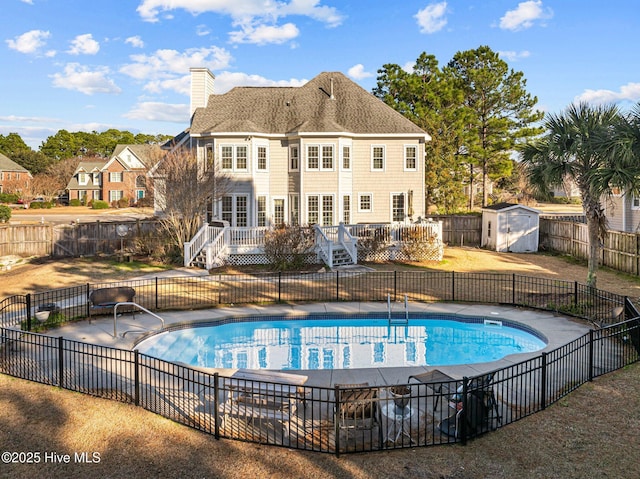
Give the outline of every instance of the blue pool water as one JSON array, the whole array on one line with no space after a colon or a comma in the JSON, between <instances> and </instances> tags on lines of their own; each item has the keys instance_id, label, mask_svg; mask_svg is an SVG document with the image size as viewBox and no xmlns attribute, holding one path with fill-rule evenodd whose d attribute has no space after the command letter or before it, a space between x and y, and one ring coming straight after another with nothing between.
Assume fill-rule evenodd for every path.
<instances>
[{"instance_id":1,"label":"blue pool water","mask_svg":"<svg viewBox=\"0 0 640 479\"><path fill-rule=\"evenodd\" d=\"M493 320L485 322L485 318L433 317L410 318L406 325L390 325L388 319L375 318L311 319L269 318L247 318L221 324L192 325L186 328L166 331L143 340L136 347L142 353L169 361L204 367L292 370L342 369L466 364L495 361L511 354L537 351L547 346L540 336L508 321L497 322Z\"/></svg>"}]
</instances>

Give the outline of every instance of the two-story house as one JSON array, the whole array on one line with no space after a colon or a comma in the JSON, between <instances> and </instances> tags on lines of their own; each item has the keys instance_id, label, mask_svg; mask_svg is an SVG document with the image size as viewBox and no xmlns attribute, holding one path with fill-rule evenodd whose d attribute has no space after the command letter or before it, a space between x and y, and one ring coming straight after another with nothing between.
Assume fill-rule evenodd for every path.
<instances>
[{"instance_id":1,"label":"two-story house","mask_svg":"<svg viewBox=\"0 0 640 479\"><path fill-rule=\"evenodd\" d=\"M80 161L72 178L67 186L69 193L69 200L77 199L87 204L91 200L102 200L113 204L124 199L128 200L129 204L134 204L148 196L150 190L147 186L147 180L146 175L150 165L154 164L159 156L160 149L158 145L117 145L110 159L93 158Z\"/></svg>"},{"instance_id":2,"label":"two-story house","mask_svg":"<svg viewBox=\"0 0 640 479\"><path fill-rule=\"evenodd\" d=\"M31 173L26 169L13 161L6 156L0 153L0 193L20 193L27 190L32 177Z\"/></svg>"},{"instance_id":3,"label":"two-story house","mask_svg":"<svg viewBox=\"0 0 640 479\"><path fill-rule=\"evenodd\" d=\"M232 178L232 192L218 199L213 206L211 216L228 221L231 226L261 226L285 223L333 225L338 224L408 222L424 217L424 143L431 139L426 132L339 72L323 72L301 87L237 87L224 94L214 94L214 76L207 68L191 68L191 125L181 144L194 148L203 167L213 167Z\"/></svg>"}]
</instances>

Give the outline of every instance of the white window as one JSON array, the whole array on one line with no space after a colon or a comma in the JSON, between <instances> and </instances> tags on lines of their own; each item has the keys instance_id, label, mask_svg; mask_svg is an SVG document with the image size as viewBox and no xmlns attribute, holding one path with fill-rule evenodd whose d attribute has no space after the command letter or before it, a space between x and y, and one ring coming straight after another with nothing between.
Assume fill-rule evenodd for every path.
<instances>
[{"instance_id":1,"label":"white window","mask_svg":"<svg viewBox=\"0 0 640 479\"><path fill-rule=\"evenodd\" d=\"M95 171L92 175L92 179L94 186L100 186L101 184L101 177L100 173L96 172Z\"/></svg>"},{"instance_id":2,"label":"white window","mask_svg":"<svg viewBox=\"0 0 640 479\"><path fill-rule=\"evenodd\" d=\"M343 165L343 169L346 170L350 170L351 168L351 150L350 146L343 146L342 152L343 156L342 159Z\"/></svg>"},{"instance_id":3,"label":"white window","mask_svg":"<svg viewBox=\"0 0 640 479\"><path fill-rule=\"evenodd\" d=\"M221 198L222 215L222 219L229 222L230 226L239 227L246 227L248 224L248 199L246 195L239 195L235 196L225 196Z\"/></svg>"},{"instance_id":4,"label":"white window","mask_svg":"<svg viewBox=\"0 0 640 479\"><path fill-rule=\"evenodd\" d=\"M121 172L110 172L109 175L109 181L113 183L118 182L122 182L123 180L123 173Z\"/></svg>"},{"instance_id":5,"label":"white window","mask_svg":"<svg viewBox=\"0 0 640 479\"><path fill-rule=\"evenodd\" d=\"M285 202L283 198L273 199L273 221L274 225L281 225L285 223Z\"/></svg>"},{"instance_id":6,"label":"white window","mask_svg":"<svg viewBox=\"0 0 640 479\"><path fill-rule=\"evenodd\" d=\"M327 146L322 146L322 169L329 170L333 169L333 146L329 145L325 145Z\"/></svg>"},{"instance_id":7,"label":"white window","mask_svg":"<svg viewBox=\"0 0 640 479\"><path fill-rule=\"evenodd\" d=\"M351 222L351 196L349 195L344 195L343 198L343 220L342 220L344 224L350 224Z\"/></svg>"},{"instance_id":8,"label":"white window","mask_svg":"<svg viewBox=\"0 0 640 479\"><path fill-rule=\"evenodd\" d=\"M417 169L417 146L413 145L405 146L405 159L404 166L405 170L414 171Z\"/></svg>"},{"instance_id":9,"label":"white window","mask_svg":"<svg viewBox=\"0 0 640 479\"><path fill-rule=\"evenodd\" d=\"M405 219L405 198L404 194L400 193L401 194L392 194L392 222L403 222Z\"/></svg>"},{"instance_id":10,"label":"white window","mask_svg":"<svg viewBox=\"0 0 640 479\"><path fill-rule=\"evenodd\" d=\"M257 196L257 226L262 227L266 226L266 196Z\"/></svg>"},{"instance_id":11,"label":"white window","mask_svg":"<svg viewBox=\"0 0 640 479\"><path fill-rule=\"evenodd\" d=\"M290 213L289 218L292 225L299 225L299 194L290 194L289 197L289 203Z\"/></svg>"},{"instance_id":12,"label":"white window","mask_svg":"<svg viewBox=\"0 0 640 479\"><path fill-rule=\"evenodd\" d=\"M361 212L371 212L372 210L372 195L369 193L364 193L359 195L358 210Z\"/></svg>"},{"instance_id":13,"label":"white window","mask_svg":"<svg viewBox=\"0 0 640 479\"><path fill-rule=\"evenodd\" d=\"M247 171L247 152L248 150L246 145L221 145L220 151L221 165L222 169L226 170L243 171Z\"/></svg>"},{"instance_id":14,"label":"white window","mask_svg":"<svg viewBox=\"0 0 640 479\"><path fill-rule=\"evenodd\" d=\"M334 166L334 149L333 145L307 145L307 170L333 170Z\"/></svg>"},{"instance_id":15,"label":"white window","mask_svg":"<svg viewBox=\"0 0 640 479\"><path fill-rule=\"evenodd\" d=\"M334 209L333 204L333 195L322 195L322 226L333 226L333 213Z\"/></svg>"},{"instance_id":16,"label":"white window","mask_svg":"<svg viewBox=\"0 0 640 479\"><path fill-rule=\"evenodd\" d=\"M81 185L86 185L88 181L87 176L87 174L83 172L79 172L78 175L78 184Z\"/></svg>"},{"instance_id":17,"label":"white window","mask_svg":"<svg viewBox=\"0 0 640 479\"><path fill-rule=\"evenodd\" d=\"M634 210L636 210L640 209L640 196L633 195L632 198L631 208Z\"/></svg>"},{"instance_id":18,"label":"white window","mask_svg":"<svg viewBox=\"0 0 640 479\"><path fill-rule=\"evenodd\" d=\"M221 146L221 165L222 169L229 170L233 169L233 154L234 148L231 146Z\"/></svg>"},{"instance_id":19,"label":"white window","mask_svg":"<svg viewBox=\"0 0 640 479\"><path fill-rule=\"evenodd\" d=\"M265 146L258 146L257 149L257 169L261 171L265 171L268 169L267 164L267 147Z\"/></svg>"},{"instance_id":20,"label":"white window","mask_svg":"<svg viewBox=\"0 0 640 479\"><path fill-rule=\"evenodd\" d=\"M210 170L214 168L214 145L211 143L209 143L205 145L205 170Z\"/></svg>"},{"instance_id":21,"label":"white window","mask_svg":"<svg viewBox=\"0 0 640 479\"><path fill-rule=\"evenodd\" d=\"M316 145L309 145L307 148L307 169L313 170L313 169L317 170L319 167L319 147Z\"/></svg>"},{"instance_id":22,"label":"white window","mask_svg":"<svg viewBox=\"0 0 640 479\"><path fill-rule=\"evenodd\" d=\"M382 145L374 145L371 149L371 166L372 170L377 171L383 171L385 167L385 147Z\"/></svg>"},{"instance_id":23,"label":"white window","mask_svg":"<svg viewBox=\"0 0 640 479\"><path fill-rule=\"evenodd\" d=\"M110 202L117 201L123 198L123 191L117 190L110 190L109 194L109 198ZM86 196L86 191L85 194Z\"/></svg>"},{"instance_id":24,"label":"white window","mask_svg":"<svg viewBox=\"0 0 640 479\"><path fill-rule=\"evenodd\" d=\"M289 151L289 160L290 170L295 171L299 170L299 149L298 145L291 145Z\"/></svg>"},{"instance_id":25,"label":"white window","mask_svg":"<svg viewBox=\"0 0 640 479\"><path fill-rule=\"evenodd\" d=\"M319 220L319 197L315 195L312 195L307 197L307 208L308 224L310 225L317 224Z\"/></svg>"}]
</instances>

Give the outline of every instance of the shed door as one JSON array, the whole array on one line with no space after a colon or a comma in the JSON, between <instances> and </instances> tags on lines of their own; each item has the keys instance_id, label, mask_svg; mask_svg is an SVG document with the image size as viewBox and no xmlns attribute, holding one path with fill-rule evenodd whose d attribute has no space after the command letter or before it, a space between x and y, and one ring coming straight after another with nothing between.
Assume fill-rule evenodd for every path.
<instances>
[{"instance_id":1,"label":"shed door","mask_svg":"<svg viewBox=\"0 0 640 479\"><path fill-rule=\"evenodd\" d=\"M531 252L536 250L534 230L532 217L529 215L515 213L507 215L507 232L506 236L507 244L507 251L514 252Z\"/></svg>"}]
</instances>

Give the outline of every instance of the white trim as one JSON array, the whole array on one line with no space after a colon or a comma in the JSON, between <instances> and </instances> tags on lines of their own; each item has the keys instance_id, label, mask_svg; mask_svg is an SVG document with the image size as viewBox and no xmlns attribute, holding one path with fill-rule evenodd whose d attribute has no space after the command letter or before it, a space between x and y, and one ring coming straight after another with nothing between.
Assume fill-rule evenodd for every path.
<instances>
[{"instance_id":1,"label":"white trim","mask_svg":"<svg viewBox=\"0 0 640 479\"><path fill-rule=\"evenodd\" d=\"M370 147L370 172L385 172L386 168L387 159L386 150L386 145L382 144L372 144ZM382 161L383 163L382 168L374 168L374 150L377 148L382 148L383 154Z\"/></svg>"},{"instance_id":2,"label":"white trim","mask_svg":"<svg viewBox=\"0 0 640 479\"><path fill-rule=\"evenodd\" d=\"M307 143L305 146L305 169L308 171L335 171L336 167L336 145L333 143ZM310 147L316 147L318 150L318 167L309 167L309 151L308 151ZM323 165L323 149L326 147L331 147L332 151L331 160L332 166L329 168L325 168Z\"/></svg>"},{"instance_id":3,"label":"white trim","mask_svg":"<svg viewBox=\"0 0 640 479\"><path fill-rule=\"evenodd\" d=\"M382 135L378 133L356 133L343 131L329 132L306 132L294 131L287 133L266 133L227 131L210 131L201 133L191 133L188 135L192 138L217 137L232 137L245 138L249 136L267 138L291 138L314 137L327 137L332 136L356 138L378 138ZM382 136L390 138L414 138L429 141L432 139L430 135L423 133L386 133Z\"/></svg>"},{"instance_id":4,"label":"white trim","mask_svg":"<svg viewBox=\"0 0 640 479\"><path fill-rule=\"evenodd\" d=\"M373 194L369 192L365 192L361 193L358 193L358 197L357 210L360 213L370 213L374 211L373 204ZM370 209L362 209L361 206L361 201L363 196L368 196L370 200Z\"/></svg>"},{"instance_id":5,"label":"white trim","mask_svg":"<svg viewBox=\"0 0 640 479\"><path fill-rule=\"evenodd\" d=\"M279 225L275 222L275 200L283 200L283 223L289 223L288 216L288 204L287 197L279 195L271 197L270 223L275 226Z\"/></svg>"},{"instance_id":6,"label":"white trim","mask_svg":"<svg viewBox=\"0 0 640 479\"><path fill-rule=\"evenodd\" d=\"M245 143L218 143L218 147L220 168L221 171L230 172L250 172L250 151L249 144ZM237 159L238 158L237 151L239 147L244 147L246 150L246 168L237 168ZM222 149L226 147L232 147L231 164L231 168L225 168L223 165L223 160Z\"/></svg>"},{"instance_id":7,"label":"white trim","mask_svg":"<svg viewBox=\"0 0 640 479\"><path fill-rule=\"evenodd\" d=\"M418 149L418 145L410 144L404 144L403 147L403 171L410 172L417 171L418 167L418 161L419 156ZM415 151L414 162L415 160L415 165L412 169L407 167L407 149L412 147Z\"/></svg>"},{"instance_id":8,"label":"white trim","mask_svg":"<svg viewBox=\"0 0 640 479\"><path fill-rule=\"evenodd\" d=\"M390 213L389 219L391 223L400 223L404 224L408 216L408 195L404 192L397 192L389 191L389 204L390 208L389 215ZM403 196L403 211L404 215L402 220L393 220L394 213L394 209L393 200L394 196Z\"/></svg>"},{"instance_id":9,"label":"white trim","mask_svg":"<svg viewBox=\"0 0 640 479\"><path fill-rule=\"evenodd\" d=\"M259 143L255 145L255 171L261 173L269 173L270 161L270 157L269 144L267 143L263 144ZM265 168L259 168L259 155L258 153L260 148L265 148Z\"/></svg>"},{"instance_id":10,"label":"white trim","mask_svg":"<svg viewBox=\"0 0 640 479\"><path fill-rule=\"evenodd\" d=\"M288 156L287 160L288 164L288 171L292 172L296 172L300 170L300 163L301 159L300 150L300 144L291 144L289 145L288 146ZM297 167L292 169L291 165L291 161L293 157L291 151L293 148L297 149Z\"/></svg>"}]
</instances>

